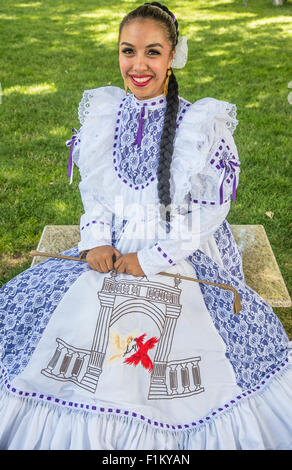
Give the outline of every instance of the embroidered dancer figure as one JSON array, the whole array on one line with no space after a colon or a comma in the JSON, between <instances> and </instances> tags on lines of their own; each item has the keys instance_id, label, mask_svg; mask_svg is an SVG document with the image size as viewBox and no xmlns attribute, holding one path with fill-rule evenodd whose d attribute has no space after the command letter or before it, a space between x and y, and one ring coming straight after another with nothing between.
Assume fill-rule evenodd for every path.
<instances>
[{"instance_id":1,"label":"embroidered dancer figure","mask_svg":"<svg viewBox=\"0 0 292 470\"><path fill-rule=\"evenodd\" d=\"M112 355L108 358L107 363L116 362L122 359L125 355L130 353L133 348L135 348L135 345L133 345L133 340L136 332L137 335L137 331L133 333L132 333L125 337L123 337L118 333L112 333L110 340L112 352L116 353ZM129 349L130 345L132 345L133 346Z\"/></svg>"},{"instance_id":2,"label":"embroidered dancer figure","mask_svg":"<svg viewBox=\"0 0 292 470\"><path fill-rule=\"evenodd\" d=\"M125 359L124 363L136 366L140 363L143 367L151 372L153 368L153 364L148 354L149 349L153 349L156 344L159 340L158 338L154 337L151 338L144 343L143 343L146 333L137 338L134 338L136 345L138 349L136 353L129 357Z\"/></svg>"}]
</instances>

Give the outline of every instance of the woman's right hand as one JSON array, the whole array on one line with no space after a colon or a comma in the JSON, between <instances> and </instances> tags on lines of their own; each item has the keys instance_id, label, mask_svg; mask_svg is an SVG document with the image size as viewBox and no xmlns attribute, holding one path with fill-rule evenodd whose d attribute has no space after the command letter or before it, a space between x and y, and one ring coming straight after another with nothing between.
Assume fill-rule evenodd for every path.
<instances>
[{"instance_id":1,"label":"woman's right hand","mask_svg":"<svg viewBox=\"0 0 292 470\"><path fill-rule=\"evenodd\" d=\"M86 260L88 264L92 269L97 271L101 273L106 273L114 269L114 262L119 259L122 255L117 249L109 245L102 245L104 246L97 247L89 250L86 256ZM113 256L115 256L115 260L113 260Z\"/></svg>"}]
</instances>

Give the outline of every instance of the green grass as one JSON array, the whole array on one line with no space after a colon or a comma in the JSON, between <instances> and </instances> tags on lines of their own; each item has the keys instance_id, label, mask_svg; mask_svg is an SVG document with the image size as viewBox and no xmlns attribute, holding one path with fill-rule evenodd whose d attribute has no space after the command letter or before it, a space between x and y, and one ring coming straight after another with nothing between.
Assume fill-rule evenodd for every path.
<instances>
[{"instance_id":1,"label":"green grass","mask_svg":"<svg viewBox=\"0 0 292 470\"><path fill-rule=\"evenodd\" d=\"M2 92L0 111L1 118L0 171L0 283L4 283L30 265L29 251L36 247L44 226L50 224L78 224L82 209L78 188L79 179L76 171L74 184L68 185L66 171L68 150L63 143L71 137L71 127L78 128L77 109L83 90L110 84L123 87L119 71L117 52L117 37L118 25L124 14L141 3L131 1L67 0L60 2L55 0L18 2L7 0L0 8L0 47L2 62L0 77ZM181 96L192 101L208 96L237 103L239 124L235 138L243 166L236 200L227 219L231 224L262 224L265 228L287 286L291 293L291 122L292 105L288 103L288 82L292 80L291 59L291 26L292 4L288 1L283 7L274 7L271 0L247 0L247 5L241 0L217 0L179 1L169 0L168 7L174 10L179 21L181 34L189 37L189 60L185 69L176 72ZM292 340L292 309L275 309ZM275 212L272 220L264 214L268 211Z\"/></svg>"}]
</instances>

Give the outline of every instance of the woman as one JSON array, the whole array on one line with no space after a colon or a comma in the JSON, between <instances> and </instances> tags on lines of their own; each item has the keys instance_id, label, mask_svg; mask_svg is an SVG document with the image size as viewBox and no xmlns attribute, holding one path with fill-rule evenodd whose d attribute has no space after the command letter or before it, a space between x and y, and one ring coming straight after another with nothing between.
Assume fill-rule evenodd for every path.
<instances>
[{"instance_id":1,"label":"woman","mask_svg":"<svg viewBox=\"0 0 292 470\"><path fill-rule=\"evenodd\" d=\"M269 305L245 284L240 255L226 218L230 205L230 194L235 199L240 164L232 134L236 126L235 105L211 98L202 99L192 104L179 97L177 83L172 70L185 56L185 40L179 41L178 19L165 7L156 2L139 7L125 17L120 26L119 45L119 60L122 77L131 95L114 86L85 91L79 107L79 116L82 126L70 142L69 176L72 177L72 157L81 173L80 190L85 210L80 226L81 242L66 254L85 257L87 263L50 259L21 274L3 287L0 299L2 317L2 373L0 423L0 448L24 449L291 449L291 367L286 333ZM241 311L233 313L234 294L221 285L228 284L241 297ZM196 283L182 277L199 279L208 283Z\"/></svg>"}]
</instances>

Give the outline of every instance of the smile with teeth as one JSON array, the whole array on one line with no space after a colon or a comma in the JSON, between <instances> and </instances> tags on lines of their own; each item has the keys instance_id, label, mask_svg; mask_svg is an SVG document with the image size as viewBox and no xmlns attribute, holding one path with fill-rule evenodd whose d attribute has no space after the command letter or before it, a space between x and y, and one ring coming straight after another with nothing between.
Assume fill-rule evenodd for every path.
<instances>
[{"instance_id":1,"label":"smile with teeth","mask_svg":"<svg viewBox=\"0 0 292 470\"><path fill-rule=\"evenodd\" d=\"M143 83L149 80L149 77L140 78L136 77L133 77L135 81L140 82L138 83Z\"/></svg>"},{"instance_id":2,"label":"smile with teeth","mask_svg":"<svg viewBox=\"0 0 292 470\"><path fill-rule=\"evenodd\" d=\"M130 75L131 81L139 86L143 86L147 84L151 81L152 77L153 76L147 75L149 76L140 76Z\"/></svg>"}]
</instances>

